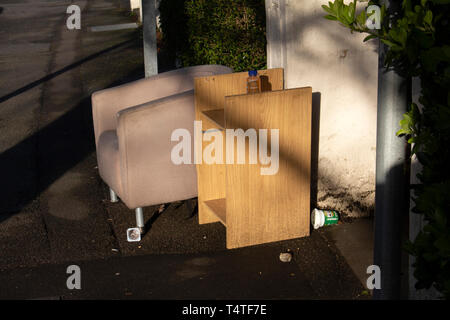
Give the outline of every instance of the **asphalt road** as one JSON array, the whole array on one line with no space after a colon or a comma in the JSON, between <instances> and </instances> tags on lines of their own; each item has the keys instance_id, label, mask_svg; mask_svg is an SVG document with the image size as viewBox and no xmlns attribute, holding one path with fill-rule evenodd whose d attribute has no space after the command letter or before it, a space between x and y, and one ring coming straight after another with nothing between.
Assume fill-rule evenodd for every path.
<instances>
[{"instance_id":1,"label":"asphalt road","mask_svg":"<svg viewBox=\"0 0 450 320\"><path fill-rule=\"evenodd\" d=\"M159 215L155 207L145 208L144 213L149 230L140 243L127 243L125 230L134 224L134 214L121 203L114 204L107 202L108 190L97 173L90 99L92 92L143 77L143 58L139 29L92 33L88 27L131 22L135 19L123 8L126 1L111 0L75 1L82 9L82 30L66 29L66 8L73 2L57 0L3 0L0 6L0 299L56 298L61 299L122 298L165 299L178 298L350 299L365 298L361 284L333 244L322 232L313 231L311 237L234 250L225 250L225 228L218 223L199 226L195 212L190 211L186 202L172 203ZM68 290L66 286L66 267L73 264L80 265L82 272L82 291ZM290 249L295 259L289 263L279 262L278 254Z\"/></svg>"}]
</instances>

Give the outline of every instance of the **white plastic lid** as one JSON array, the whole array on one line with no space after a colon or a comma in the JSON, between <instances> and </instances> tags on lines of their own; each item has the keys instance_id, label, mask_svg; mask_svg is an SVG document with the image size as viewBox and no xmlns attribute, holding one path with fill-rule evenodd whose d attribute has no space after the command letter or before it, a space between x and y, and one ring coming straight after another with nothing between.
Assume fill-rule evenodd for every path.
<instances>
[{"instance_id":1,"label":"white plastic lid","mask_svg":"<svg viewBox=\"0 0 450 320\"><path fill-rule=\"evenodd\" d=\"M323 212L317 209L314 209L311 214L311 224L313 225L314 229L318 229L319 227L323 226L325 222L325 218Z\"/></svg>"},{"instance_id":2,"label":"white plastic lid","mask_svg":"<svg viewBox=\"0 0 450 320\"><path fill-rule=\"evenodd\" d=\"M141 241L141 234L139 228L131 228L127 229L127 241L130 242L136 242Z\"/></svg>"}]
</instances>

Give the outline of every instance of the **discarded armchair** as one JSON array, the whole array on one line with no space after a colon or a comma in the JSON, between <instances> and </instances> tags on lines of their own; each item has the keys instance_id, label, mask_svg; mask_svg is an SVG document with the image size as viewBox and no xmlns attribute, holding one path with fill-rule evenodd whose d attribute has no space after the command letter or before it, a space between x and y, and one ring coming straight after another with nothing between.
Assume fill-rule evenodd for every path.
<instances>
[{"instance_id":1,"label":"discarded armchair","mask_svg":"<svg viewBox=\"0 0 450 320\"><path fill-rule=\"evenodd\" d=\"M95 92L92 96L93 116L98 165L100 176L110 188L111 201L117 201L117 195L127 207L136 211L136 222L142 234L144 227L142 207L197 197L197 179L195 165L177 165L171 162L171 134L175 129L182 128L187 129L193 135L195 115L194 102L194 78L233 72L230 68L218 65L204 65L174 70L119 86Z\"/></svg>"}]
</instances>

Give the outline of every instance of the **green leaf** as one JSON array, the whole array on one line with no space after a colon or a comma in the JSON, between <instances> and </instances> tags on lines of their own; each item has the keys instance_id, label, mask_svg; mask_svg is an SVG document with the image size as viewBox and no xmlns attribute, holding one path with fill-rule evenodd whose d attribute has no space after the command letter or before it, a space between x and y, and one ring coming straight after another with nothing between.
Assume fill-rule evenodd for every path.
<instances>
[{"instance_id":1,"label":"green leaf","mask_svg":"<svg viewBox=\"0 0 450 320\"><path fill-rule=\"evenodd\" d=\"M391 29L388 34L394 41L402 45L402 47L404 47L406 43L407 37L407 33L405 29L399 28L395 28L397 29Z\"/></svg>"},{"instance_id":2,"label":"green leaf","mask_svg":"<svg viewBox=\"0 0 450 320\"><path fill-rule=\"evenodd\" d=\"M365 27L365 26L367 19L366 13L364 10L357 16L356 21L361 27Z\"/></svg>"},{"instance_id":3,"label":"green leaf","mask_svg":"<svg viewBox=\"0 0 450 320\"><path fill-rule=\"evenodd\" d=\"M396 132L397 136L406 135L413 135L415 132L416 123L417 121L420 117L420 112L417 105L414 103L412 103L409 111L403 114L403 118L402 118L399 123L401 129ZM408 140L408 143L414 143L416 138L412 137L411 136Z\"/></svg>"},{"instance_id":4,"label":"green leaf","mask_svg":"<svg viewBox=\"0 0 450 320\"><path fill-rule=\"evenodd\" d=\"M388 45L391 49L391 50L396 51L401 51L402 49L402 47L401 47L397 44L385 39L380 39L384 44Z\"/></svg>"},{"instance_id":5,"label":"green leaf","mask_svg":"<svg viewBox=\"0 0 450 320\"><path fill-rule=\"evenodd\" d=\"M337 21L338 20L337 17L331 15L327 15L323 17L325 18L325 19Z\"/></svg>"},{"instance_id":6,"label":"green leaf","mask_svg":"<svg viewBox=\"0 0 450 320\"><path fill-rule=\"evenodd\" d=\"M347 6L343 6L342 8L341 15L341 19L342 17L344 21L340 21L348 25L350 25L353 21L351 17L350 16L349 11L349 7Z\"/></svg>"},{"instance_id":7,"label":"green leaf","mask_svg":"<svg viewBox=\"0 0 450 320\"><path fill-rule=\"evenodd\" d=\"M433 15L431 10L428 10L425 15L423 21L424 19L424 22L430 26L432 26Z\"/></svg>"},{"instance_id":8,"label":"green leaf","mask_svg":"<svg viewBox=\"0 0 450 320\"><path fill-rule=\"evenodd\" d=\"M366 36L363 41L364 42L365 42L372 39L377 38L377 35L368 35L370 36Z\"/></svg>"},{"instance_id":9,"label":"green leaf","mask_svg":"<svg viewBox=\"0 0 450 320\"><path fill-rule=\"evenodd\" d=\"M320 6L328 13L334 15L335 13L335 11L329 7L325 5Z\"/></svg>"}]
</instances>

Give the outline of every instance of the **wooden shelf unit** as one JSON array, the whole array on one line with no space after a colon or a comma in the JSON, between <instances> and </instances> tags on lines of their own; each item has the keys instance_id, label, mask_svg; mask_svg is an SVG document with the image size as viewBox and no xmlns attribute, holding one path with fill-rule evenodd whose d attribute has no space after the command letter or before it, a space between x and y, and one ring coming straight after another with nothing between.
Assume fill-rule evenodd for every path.
<instances>
[{"instance_id":1,"label":"wooden shelf unit","mask_svg":"<svg viewBox=\"0 0 450 320\"><path fill-rule=\"evenodd\" d=\"M197 164L198 182L199 224L219 222L226 226L226 244L228 249L295 238L309 235L310 225L310 180L311 138L311 113L312 91L311 87L283 90L283 69L260 70L263 93L246 95L246 80L249 74L245 72L196 78L195 83L195 98L196 120L202 120L202 130L220 130L223 139L224 151L223 164ZM261 175L261 169L269 165L261 165L259 159L257 164L225 164L225 129L240 129L246 130L250 128L259 129L279 129L279 163L278 172L273 175ZM248 139L246 139L246 158L248 161ZM212 142L202 141L203 149ZM273 137L269 132L269 143ZM235 145L235 158L237 153Z\"/></svg>"},{"instance_id":2,"label":"wooden shelf unit","mask_svg":"<svg viewBox=\"0 0 450 320\"><path fill-rule=\"evenodd\" d=\"M219 128L224 129L225 127L225 120L224 109L215 109L217 110L212 110L202 111L202 115L207 118L219 127Z\"/></svg>"},{"instance_id":3,"label":"wooden shelf unit","mask_svg":"<svg viewBox=\"0 0 450 320\"><path fill-rule=\"evenodd\" d=\"M210 213L214 215L219 219L222 224L226 226L226 201L225 197L220 199L208 200L203 203L207 206L206 207L210 210Z\"/></svg>"}]
</instances>

